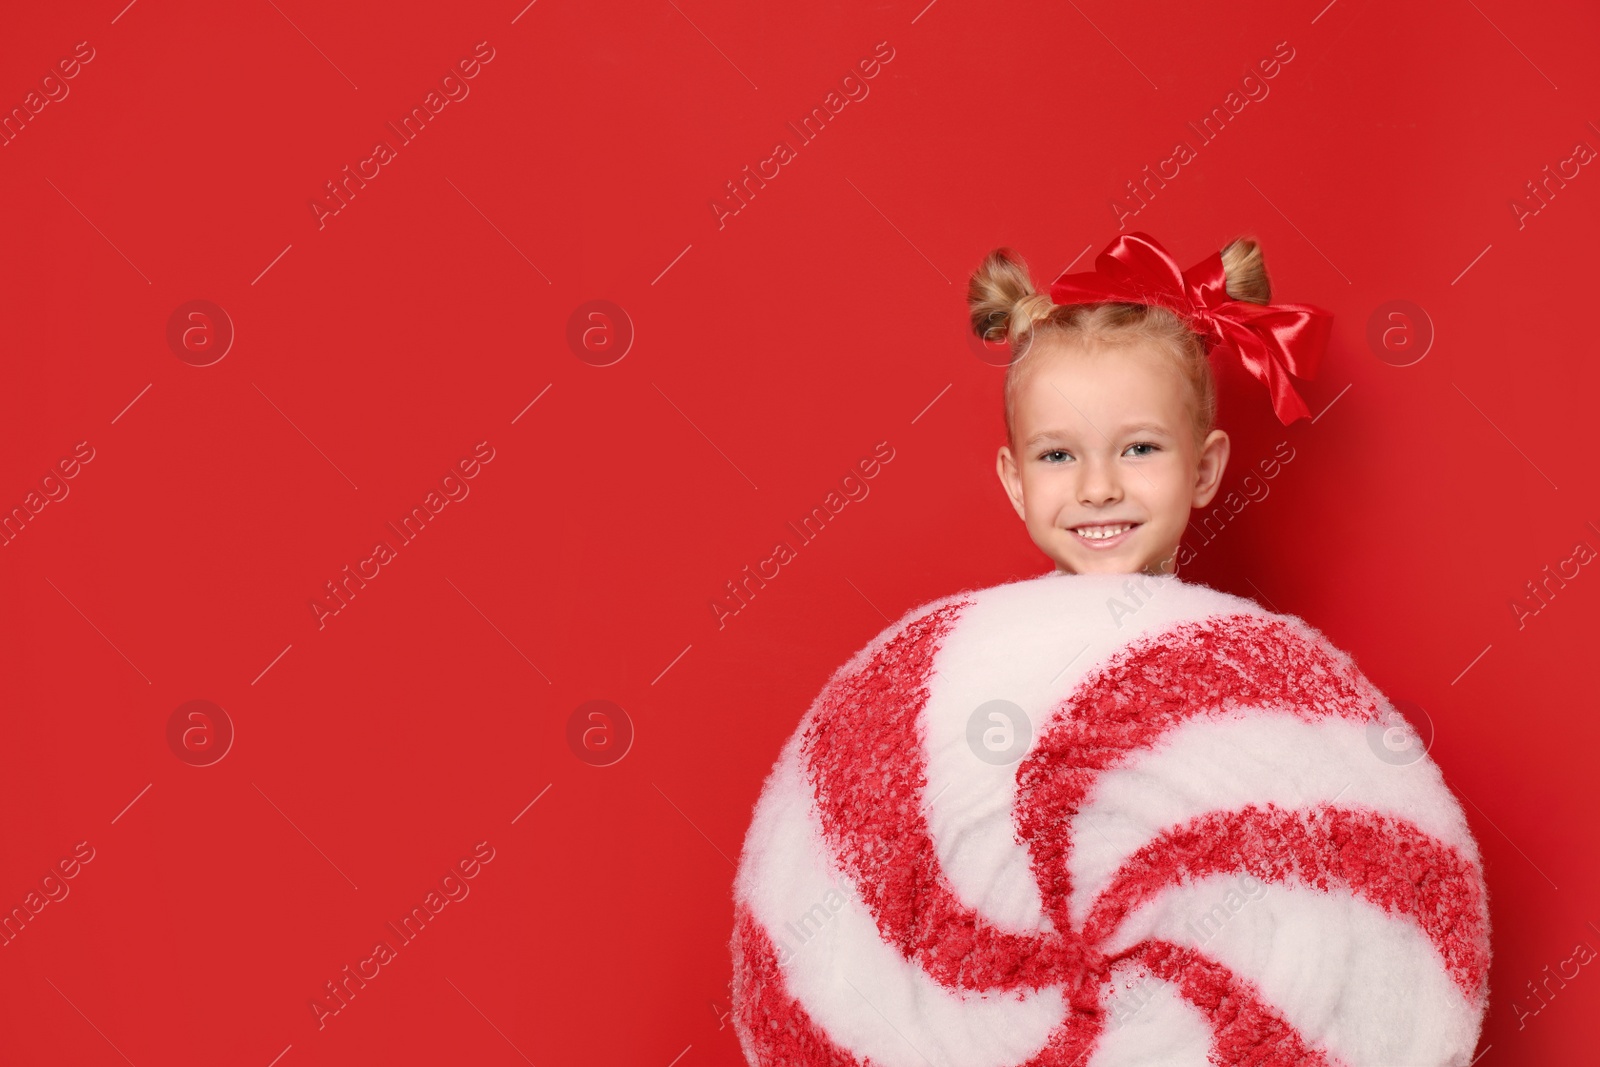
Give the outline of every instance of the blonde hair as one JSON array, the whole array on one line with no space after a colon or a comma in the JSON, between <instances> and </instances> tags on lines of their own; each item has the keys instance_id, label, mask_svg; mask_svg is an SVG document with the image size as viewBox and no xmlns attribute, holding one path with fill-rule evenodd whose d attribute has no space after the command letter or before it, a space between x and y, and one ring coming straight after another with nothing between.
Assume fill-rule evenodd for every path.
<instances>
[{"instance_id":1,"label":"blonde hair","mask_svg":"<svg viewBox=\"0 0 1600 1067\"><path fill-rule=\"evenodd\" d=\"M1174 312L1162 306L1113 302L1056 306L1047 293L1036 291L1024 260L1012 248L1000 247L988 254L969 279L968 294L971 328L984 341L1007 341L1012 352L1004 383L1004 414L1008 442L1015 448L1014 421L1016 400L1029 374L1043 360L1026 358L1035 347L1048 340L1086 348L1125 347L1142 343L1169 356L1191 389L1193 425L1198 444L1215 428L1217 412L1215 381L1203 340ZM1234 299L1261 304L1270 304L1271 288L1258 242L1242 236L1221 250L1226 292Z\"/></svg>"}]
</instances>

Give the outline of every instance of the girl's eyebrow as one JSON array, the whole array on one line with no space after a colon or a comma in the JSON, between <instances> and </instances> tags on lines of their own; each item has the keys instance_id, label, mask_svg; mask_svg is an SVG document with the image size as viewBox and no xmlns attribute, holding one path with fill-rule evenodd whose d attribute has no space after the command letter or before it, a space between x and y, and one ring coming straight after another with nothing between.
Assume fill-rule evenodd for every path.
<instances>
[{"instance_id":1,"label":"girl's eyebrow","mask_svg":"<svg viewBox=\"0 0 1600 1067\"><path fill-rule=\"evenodd\" d=\"M1161 436L1167 436L1168 432L1164 427L1151 423L1140 423L1124 428L1120 433L1125 434L1142 433Z\"/></svg>"}]
</instances>

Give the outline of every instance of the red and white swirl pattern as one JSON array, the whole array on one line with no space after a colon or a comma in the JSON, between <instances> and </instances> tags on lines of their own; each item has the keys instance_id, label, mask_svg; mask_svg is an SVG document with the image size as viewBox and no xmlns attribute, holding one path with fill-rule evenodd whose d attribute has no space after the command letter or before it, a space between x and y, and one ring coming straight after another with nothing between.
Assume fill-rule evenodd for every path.
<instances>
[{"instance_id":1,"label":"red and white swirl pattern","mask_svg":"<svg viewBox=\"0 0 1600 1067\"><path fill-rule=\"evenodd\" d=\"M1347 657L1303 621L1197 584L1123 576L1053 574L933 601L888 628L833 675L785 747L756 806L735 885L734 1022L746 1059L758 1067L1042 1067L1164 1065L1468 1065L1486 1006L1490 932L1479 855L1460 808L1431 759L1398 765L1374 754L1367 727L1393 709ZM998 766L976 757L966 739L973 710L994 699L1016 703L1032 722L1032 739L1020 761Z\"/></svg>"}]
</instances>

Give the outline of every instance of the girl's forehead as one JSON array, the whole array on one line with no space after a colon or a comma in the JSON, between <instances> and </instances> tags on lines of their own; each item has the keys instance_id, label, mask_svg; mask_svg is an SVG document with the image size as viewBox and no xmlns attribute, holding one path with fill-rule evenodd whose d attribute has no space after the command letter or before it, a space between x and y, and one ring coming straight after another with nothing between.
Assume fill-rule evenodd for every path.
<instances>
[{"instance_id":1,"label":"girl's forehead","mask_svg":"<svg viewBox=\"0 0 1600 1067\"><path fill-rule=\"evenodd\" d=\"M1163 432L1177 439L1192 422L1189 389L1172 357L1150 346L1129 346L1094 350L1068 349L1029 354L1044 354L1027 377L1017 398L1016 429L1018 442L1034 442L1047 435L1084 437L1094 441L1136 432Z\"/></svg>"},{"instance_id":2,"label":"girl's forehead","mask_svg":"<svg viewBox=\"0 0 1600 1067\"><path fill-rule=\"evenodd\" d=\"M1058 407L1091 403L1103 409L1135 407L1142 409L1158 409L1169 414L1185 409L1186 384L1178 367L1164 352L1130 348L1121 350L1055 353L1040 361L1022 383L1022 399L1026 406Z\"/></svg>"}]
</instances>

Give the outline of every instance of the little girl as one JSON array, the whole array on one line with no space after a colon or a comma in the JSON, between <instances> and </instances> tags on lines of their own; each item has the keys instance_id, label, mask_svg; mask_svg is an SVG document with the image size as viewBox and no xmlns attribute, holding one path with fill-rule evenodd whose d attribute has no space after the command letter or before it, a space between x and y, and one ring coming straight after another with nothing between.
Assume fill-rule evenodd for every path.
<instances>
[{"instance_id":1,"label":"little girl","mask_svg":"<svg viewBox=\"0 0 1600 1067\"><path fill-rule=\"evenodd\" d=\"M1309 305L1270 305L1270 285L1257 242L1243 237L1184 272L1150 236L1134 233L1117 238L1096 260L1096 272L1061 275L1048 295L1034 291L1025 263L1008 247L991 252L970 278L968 297L972 328L982 340L1008 340L1012 354L1003 389L1007 440L996 456L999 479L1036 545L1054 560L1060 573L1139 573L1175 575L1190 509L1206 507L1217 492L1229 458L1230 436L1216 426L1216 387L1209 359L1212 353L1235 353L1273 392L1275 410L1285 425L1308 412L1286 377L1312 378L1326 342L1330 315Z\"/></svg>"},{"instance_id":2,"label":"little girl","mask_svg":"<svg viewBox=\"0 0 1600 1067\"><path fill-rule=\"evenodd\" d=\"M1172 575L1189 510L1213 499L1228 459L1228 436L1216 428L1211 356L1236 357L1268 387L1283 423L1308 413L1287 378L1311 376L1327 338L1329 314L1308 306L1272 306L1257 244L1241 238L1184 272L1144 233L1117 238L1087 274L1064 274L1042 295L1009 249L988 256L968 294L975 332L1011 344L999 477L1034 541L1056 562L1056 572L953 593L906 612L836 669L783 748L754 811L735 884L733 1020L747 1062L758 1067L1072 1067L1371 1067L1378 1064L1467 1065L1488 1006L1489 926L1480 855L1460 806L1425 753L1401 766L1380 751L1392 706L1344 653L1303 620ZM1146 579L1163 586L1160 606L1119 615L1105 595Z\"/></svg>"}]
</instances>

